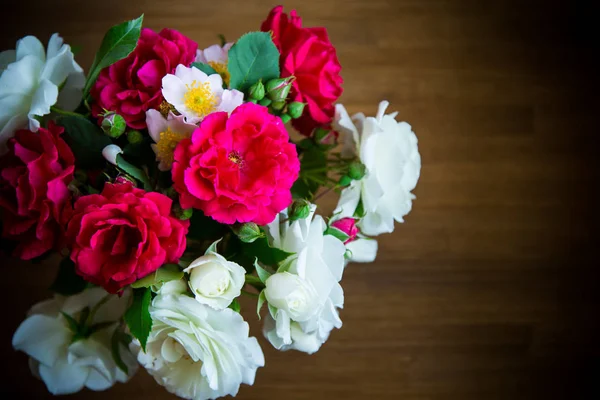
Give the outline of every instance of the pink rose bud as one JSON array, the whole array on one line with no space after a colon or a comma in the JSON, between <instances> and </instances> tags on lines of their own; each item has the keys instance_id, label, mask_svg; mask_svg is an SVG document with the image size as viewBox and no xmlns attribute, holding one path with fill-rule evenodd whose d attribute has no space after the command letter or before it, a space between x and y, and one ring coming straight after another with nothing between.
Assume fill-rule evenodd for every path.
<instances>
[{"instance_id":1,"label":"pink rose bud","mask_svg":"<svg viewBox=\"0 0 600 400\"><path fill-rule=\"evenodd\" d=\"M353 241L357 239L357 234L358 236L359 230L356 224L356 220L353 218L347 217L336 221L331 224L331 226L343 232L348 235L348 239L343 243L346 244Z\"/></svg>"}]
</instances>

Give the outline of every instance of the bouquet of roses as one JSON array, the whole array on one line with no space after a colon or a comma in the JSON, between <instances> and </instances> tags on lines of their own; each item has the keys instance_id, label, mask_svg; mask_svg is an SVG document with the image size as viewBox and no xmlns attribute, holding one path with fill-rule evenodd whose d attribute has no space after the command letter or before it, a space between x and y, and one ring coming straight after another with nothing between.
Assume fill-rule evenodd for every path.
<instances>
[{"instance_id":1,"label":"bouquet of roses","mask_svg":"<svg viewBox=\"0 0 600 400\"><path fill-rule=\"evenodd\" d=\"M395 121L396 113L386 114L387 102L382 102L375 117L349 116L342 104L334 105L342 92L341 68L325 28L306 28L293 10L289 16L276 6L257 32L247 33L233 43L222 41L201 51L193 40L170 28L157 32L142 27L142 17L113 27L106 34L87 76L75 61L71 48L55 33L46 48L32 35L18 40L15 50L0 52L0 201L3 247L22 259L32 260L57 251L62 258L52 289L55 297L34 306L13 337L13 347L28 354L31 370L53 394L73 393L82 389L103 390L131 378L140 363L163 387L182 398L205 399L237 394L241 383L253 384L257 368L265 365L262 350L240 313L239 295L254 297L259 320L263 307L263 335L276 349L314 353L342 323L338 312L345 300L340 282L348 261L373 262L378 248L373 236L390 231L410 210L421 164L415 135L407 123ZM314 200L329 192L341 193L339 202L330 219L316 215ZM285 125L289 122L299 134L292 140Z\"/></svg>"}]
</instances>

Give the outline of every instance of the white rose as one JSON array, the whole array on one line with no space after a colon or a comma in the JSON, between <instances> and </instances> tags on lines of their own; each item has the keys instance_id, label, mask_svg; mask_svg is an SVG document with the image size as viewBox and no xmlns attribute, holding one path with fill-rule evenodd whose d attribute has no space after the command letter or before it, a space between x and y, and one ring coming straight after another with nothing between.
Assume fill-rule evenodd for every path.
<instances>
[{"instance_id":1,"label":"white rose","mask_svg":"<svg viewBox=\"0 0 600 400\"><path fill-rule=\"evenodd\" d=\"M165 284L153 301L150 310L153 322L145 353L139 349L138 360L158 382L170 392L182 398L199 400L215 398L228 395L236 396L241 383L253 385L257 368L264 366L264 355L255 337L249 337L249 326L239 314L228 308L218 311L198 302L184 293L185 284L169 283Z\"/></svg>"},{"instance_id":2,"label":"white rose","mask_svg":"<svg viewBox=\"0 0 600 400\"><path fill-rule=\"evenodd\" d=\"M35 132L40 128L40 122L35 118L50 113L50 107L56 104L61 108L71 111L79 105L85 80L82 68L75 62L70 46L63 44L62 38L57 34L53 34L49 41L47 51L35 36L27 36L17 41L16 50L8 50L0 53L0 155L6 153L6 143L18 129L28 128Z\"/></svg>"},{"instance_id":3,"label":"white rose","mask_svg":"<svg viewBox=\"0 0 600 400\"><path fill-rule=\"evenodd\" d=\"M128 296L111 295L108 301L98 308L90 325L114 321L115 323L98 330L88 337L72 342L74 335L63 312L78 320L80 312L87 307L93 309L107 294L102 288L93 288L71 297L57 296L53 299L35 305L30 311L30 315L18 328L13 337L13 347L30 355L29 363L33 374L44 381L49 391L54 395L75 393L85 387L92 390L104 390L110 388L116 381L125 382L137 371L137 364L132 354L122 345L120 350L121 358L128 368L129 376L117 367L111 354L111 336L126 308Z\"/></svg>"},{"instance_id":4,"label":"white rose","mask_svg":"<svg viewBox=\"0 0 600 400\"><path fill-rule=\"evenodd\" d=\"M267 228L272 245L285 251L296 253L292 258L284 261L281 268L286 269L269 277L266 282L265 297L275 312L271 316L275 324L270 324L268 318L263 329L264 334L273 346L280 350L294 349L311 353L317 350L327 339L332 328L340 328L342 324L336 309L343 307L343 291L339 283L341 279L345 263L344 259L345 247L340 240L330 235L322 235L327 226L320 215L313 218L316 206L312 205L310 215L305 219L280 224L279 215Z\"/></svg>"},{"instance_id":5,"label":"white rose","mask_svg":"<svg viewBox=\"0 0 600 400\"><path fill-rule=\"evenodd\" d=\"M415 187L419 178L421 166L421 159L418 150L417 139L409 124L395 121L396 113L386 115L385 111L389 103L384 101L380 103L376 117L366 117L362 114L357 114L350 118L343 105L337 104L334 128L343 134L344 147L343 155L348 156L357 154L360 160L366 167L367 173L361 180L353 181L349 187L343 190L337 207L334 213L342 217L352 217L361 199L365 215L358 224L362 232L368 235L375 235L392 232L394 228L394 221L403 222L403 217L410 212L414 196L411 192Z\"/></svg>"},{"instance_id":6,"label":"white rose","mask_svg":"<svg viewBox=\"0 0 600 400\"><path fill-rule=\"evenodd\" d=\"M267 302L281 311L286 311L290 318L296 321L305 321L312 317L317 311L319 306L318 295L311 283L301 278L297 275L286 272L274 274L267 279L265 283L265 293Z\"/></svg>"},{"instance_id":7,"label":"white rose","mask_svg":"<svg viewBox=\"0 0 600 400\"><path fill-rule=\"evenodd\" d=\"M208 305L216 310L227 308L236 297L240 296L242 288L245 282L245 269L236 263L228 261L221 255L213 252L210 252L194 261L183 271L190 274L189 285L198 302Z\"/></svg>"}]
</instances>

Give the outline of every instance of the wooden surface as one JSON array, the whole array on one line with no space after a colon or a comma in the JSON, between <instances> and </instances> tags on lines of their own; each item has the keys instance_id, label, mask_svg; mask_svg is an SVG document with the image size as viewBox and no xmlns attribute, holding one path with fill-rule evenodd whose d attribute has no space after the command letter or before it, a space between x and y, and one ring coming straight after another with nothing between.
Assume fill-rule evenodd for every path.
<instances>
[{"instance_id":1,"label":"wooden surface","mask_svg":"<svg viewBox=\"0 0 600 400\"><path fill-rule=\"evenodd\" d=\"M341 314L344 323L316 356L275 352L262 337L249 301L244 312L264 349L268 366L259 370L255 387L241 387L239 399L403 399L407 400L558 399L599 399L600 371L598 269L598 111L597 65L591 56L598 53L595 12L583 2L495 1L305 0L285 3L287 9L297 7L307 26L326 26L342 62L345 91L341 100L350 111L374 113L380 99L388 99L401 118L410 122L418 136L423 166L413 211L393 234L381 236L378 261L367 265L350 265L344 274L345 307ZM198 41L202 48L216 42L217 32L233 40L244 32L257 29L273 4L268 1L74 1L14 2L4 8L0 33L2 49L13 47L15 39L30 32L46 39L56 30L71 44L84 46L78 57L83 66L88 67L107 27L145 12L145 25L155 29L171 26ZM31 304L47 297L55 267L49 263L35 265L2 259L3 270L2 389L11 398L47 397L43 384L29 375L25 354L13 352L9 340ZM73 398L171 399L143 370L128 385L117 385L107 393L83 392ZM324 205L331 208L332 197Z\"/></svg>"}]
</instances>

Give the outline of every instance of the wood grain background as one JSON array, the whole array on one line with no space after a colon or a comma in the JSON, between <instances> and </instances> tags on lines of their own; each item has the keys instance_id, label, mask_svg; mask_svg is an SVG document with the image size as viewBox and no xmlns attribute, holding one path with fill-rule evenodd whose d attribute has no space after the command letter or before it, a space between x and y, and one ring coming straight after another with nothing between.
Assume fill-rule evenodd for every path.
<instances>
[{"instance_id":1,"label":"wood grain background","mask_svg":"<svg viewBox=\"0 0 600 400\"><path fill-rule=\"evenodd\" d=\"M486 399L599 399L600 357L598 314L598 206L598 64L592 58L598 52L597 11L581 2L518 1L368 0L306 0L284 2L287 10L297 8L307 26L326 26L342 63L346 89L341 100L351 112L374 113L380 99L388 99L401 118L410 122L418 136L423 166L413 211L393 234L381 236L379 257L374 264L348 266L343 280L346 302L341 315L344 323L316 356L275 352L261 336L268 367L259 370L255 387L242 387L239 399L404 399L409 400ZM202 48L214 43L218 32L233 40L246 31L257 30L273 3L269 1L79 1L12 2L4 7L0 35L1 49L11 48L18 37L31 33L45 39L58 30L70 44L83 46L78 59L87 68L106 30L115 23L144 14L147 28L172 27L197 40ZM32 303L45 298L56 267L51 263L32 265L2 258L2 385L0 392L11 398L46 398L44 385L29 375L25 354L13 352L9 339ZM128 385L117 385L106 393L82 392L72 398L171 399L143 370ZM256 336L261 332L248 301L244 312ZM331 208L334 198L324 200L324 209Z\"/></svg>"}]
</instances>

